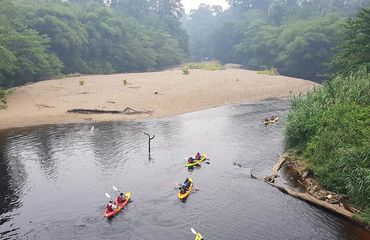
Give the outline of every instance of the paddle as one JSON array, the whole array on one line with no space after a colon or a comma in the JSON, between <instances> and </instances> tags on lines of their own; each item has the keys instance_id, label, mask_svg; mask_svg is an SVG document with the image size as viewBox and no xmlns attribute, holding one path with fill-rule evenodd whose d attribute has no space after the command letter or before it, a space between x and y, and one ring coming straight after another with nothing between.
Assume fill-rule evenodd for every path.
<instances>
[{"instance_id":1,"label":"paddle","mask_svg":"<svg viewBox=\"0 0 370 240\"><path fill-rule=\"evenodd\" d=\"M175 188L179 188L177 187L182 186L182 184L175 182L174 181ZM192 192L199 191L201 190L198 188L193 188Z\"/></svg>"},{"instance_id":2,"label":"paddle","mask_svg":"<svg viewBox=\"0 0 370 240\"><path fill-rule=\"evenodd\" d=\"M120 193L121 191L120 192L116 186L112 186L112 189ZM132 202L131 198L129 201L130 202Z\"/></svg>"},{"instance_id":3,"label":"paddle","mask_svg":"<svg viewBox=\"0 0 370 240\"><path fill-rule=\"evenodd\" d=\"M114 202L110 195L107 193L105 193L105 196L111 200L113 202Z\"/></svg>"},{"instance_id":4,"label":"paddle","mask_svg":"<svg viewBox=\"0 0 370 240\"><path fill-rule=\"evenodd\" d=\"M196 235L198 233L193 229L195 228L191 228L191 232Z\"/></svg>"},{"instance_id":5,"label":"paddle","mask_svg":"<svg viewBox=\"0 0 370 240\"><path fill-rule=\"evenodd\" d=\"M121 192L116 188L118 187L112 186L112 189L116 191Z\"/></svg>"}]
</instances>

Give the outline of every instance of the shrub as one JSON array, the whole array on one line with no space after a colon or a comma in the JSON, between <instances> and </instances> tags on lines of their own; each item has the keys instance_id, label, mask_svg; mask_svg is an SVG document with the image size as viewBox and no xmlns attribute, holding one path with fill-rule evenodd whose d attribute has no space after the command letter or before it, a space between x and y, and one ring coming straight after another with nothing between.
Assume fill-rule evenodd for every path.
<instances>
[{"instance_id":1,"label":"shrub","mask_svg":"<svg viewBox=\"0 0 370 240\"><path fill-rule=\"evenodd\" d=\"M7 97L12 93L12 90L8 89L1 89L0 87L0 110L6 108L7 101Z\"/></svg>"},{"instance_id":2,"label":"shrub","mask_svg":"<svg viewBox=\"0 0 370 240\"><path fill-rule=\"evenodd\" d=\"M183 71L183 75L188 75L190 73L188 68L183 68L182 71Z\"/></svg>"},{"instance_id":3,"label":"shrub","mask_svg":"<svg viewBox=\"0 0 370 240\"><path fill-rule=\"evenodd\" d=\"M285 129L286 147L294 150L307 161L308 166L313 170L318 179L323 185L331 190L348 195L351 201L362 209L369 209L364 213L364 217L369 219L370 200L370 103L370 75L361 70L347 76L338 76L321 87L314 89L305 96L292 97L292 109L288 115Z\"/></svg>"},{"instance_id":4,"label":"shrub","mask_svg":"<svg viewBox=\"0 0 370 240\"><path fill-rule=\"evenodd\" d=\"M184 66L183 69L185 68L188 69L201 69L214 71L215 70L222 70L224 69L223 65L216 61L212 61L208 62L205 62L191 63Z\"/></svg>"}]
</instances>

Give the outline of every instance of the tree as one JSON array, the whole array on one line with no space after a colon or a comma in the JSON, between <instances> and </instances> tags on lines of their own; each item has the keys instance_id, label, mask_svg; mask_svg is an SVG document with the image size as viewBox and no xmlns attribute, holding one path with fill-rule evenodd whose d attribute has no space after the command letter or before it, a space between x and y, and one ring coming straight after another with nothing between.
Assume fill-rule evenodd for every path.
<instances>
[{"instance_id":1,"label":"tree","mask_svg":"<svg viewBox=\"0 0 370 240\"><path fill-rule=\"evenodd\" d=\"M332 59L332 64L337 67L340 73L346 74L356 71L364 65L370 72L370 24L369 26L370 18L370 8L365 8L354 18L348 20L345 26L346 29L343 36L344 42L337 48L338 54Z\"/></svg>"}]
</instances>

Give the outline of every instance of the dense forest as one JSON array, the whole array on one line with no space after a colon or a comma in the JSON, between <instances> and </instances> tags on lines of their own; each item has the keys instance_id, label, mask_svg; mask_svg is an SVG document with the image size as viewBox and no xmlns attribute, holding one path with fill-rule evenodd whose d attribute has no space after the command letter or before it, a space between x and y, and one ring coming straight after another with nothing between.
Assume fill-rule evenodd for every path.
<instances>
[{"instance_id":1,"label":"dense forest","mask_svg":"<svg viewBox=\"0 0 370 240\"><path fill-rule=\"evenodd\" d=\"M23 84L29 81L36 81L63 74L78 73L87 74L141 71L179 64L187 51L187 34L181 27L180 19L185 14L180 0L113 0L109 1L97 0L0 0L0 86L10 87Z\"/></svg>"},{"instance_id":2,"label":"dense forest","mask_svg":"<svg viewBox=\"0 0 370 240\"><path fill-rule=\"evenodd\" d=\"M57 76L76 73L91 74L144 71L180 64L184 59L199 60L215 59L225 63L239 63L254 68L276 68L283 74L310 78L329 75L337 70L338 64L333 64L331 60L344 38L343 27L347 18L352 17L363 7L369 5L370 0L227 0L230 6L226 11L219 6L211 6L203 4L186 16L180 0L0 0L0 87L10 87Z\"/></svg>"},{"instance_id":3,"label":"dense forest","mask_svg":"<svg viewBox=\"0 0 370 240\"><path fill-rule=\"evenodd\" d=\"M346 19L353 16L363 7L369 5L370 1L366 0L228 0L230 8L224 11L218 6L200 5L197 10L192 10L187 18L182 21L189 35L189 44L190 54L193 58L201 60L210 59L216 59L224 63L239 63L254 68L278 68L280 73L302 77L313 78L319 76L327 76L338 70L330 63L332 58L336 53L336 47L342 42L343 26Z\"/></svg>"}]
</instances>

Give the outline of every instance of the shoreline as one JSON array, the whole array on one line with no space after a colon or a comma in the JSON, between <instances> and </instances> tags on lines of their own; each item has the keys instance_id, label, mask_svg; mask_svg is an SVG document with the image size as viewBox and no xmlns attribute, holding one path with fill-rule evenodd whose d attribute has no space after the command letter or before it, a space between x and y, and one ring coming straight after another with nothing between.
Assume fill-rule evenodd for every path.
<instances>
[{"instance_id":1,"label":"shoreline","mask_svg":"<svg viewBox=\"0 0 370 240\"><path fill-rule=\"evenodd\" d=\"M370 225L362 219L359 215L361 211L355 208L355 206L349 202L348 196L327 190L327 189L321 186L319 182L304 161L300 160L295 156L286 152L279 157L272 169L272 175L263 177L261 180L283 192L293 197L312 204L316 207L322 208L349 220L349 221L362 227L370 233ZM251 174L251 178L259 178L255 176ZM278 181L280 174L284 175Z\"/></svg>"},{"instance_id":2,"label":"shoreline","mask_svg":"<svg viewBox=\"0 0 370 240\"><path fill-rule=\"evenodd\" d=\"M306 80L291 77L263 75L253 71L241 69L229 68L222 70L211 71L207 70L190 70L190 75L183 75L180 68L156 72L133 73L106 75L91 75L42 81L14 88L14 92L8 97L7 108L0 111L0 130L43 125L89 122L118 121L152 119L172 116L221 106L254 102L274 98L288 97L292 95L303 94L319 84ZM72 109L88 109L108 111L121 111L129 107L134 111L128 114L88 114L66 113ZM135 114L135 111L151 113Z\"/></svg>"}]
</instances>

